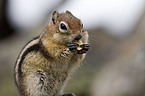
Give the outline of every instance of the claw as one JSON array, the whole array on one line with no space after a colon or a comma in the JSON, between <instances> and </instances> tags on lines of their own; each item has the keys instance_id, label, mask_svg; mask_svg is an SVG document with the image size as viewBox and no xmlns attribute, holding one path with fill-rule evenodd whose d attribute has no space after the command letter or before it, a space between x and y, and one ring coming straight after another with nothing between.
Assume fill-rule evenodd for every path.
<instances>
[{"instance_id":1,"label":"claw","mask_svg":"<svg viewBox=\"0 0 145 96\"><path fill-rule=\"evenodd\" d=\"M83 44L79 46L83 48L80 50L78 50L78 54L82 54L87 52L89 49L89 45L87 44Z\"/></svg>"},{"instance_id":2,"label":"claw","mask_svg":"<svg viewBox=\"0 0 145 96\"><path fill-rule=\"evenodd\" d=\"M81 49L84 50L88 51L90 46L87 44L83 44L79 46L83 48Z\"/></svg>"},{"instance_id":3,"label":"claw","mask_svg":"<svg viewBox=\"0 0 145 96\"><path fill-rule=\"evenodd\" d=\"M39 84L43 84L44 86L45 76L42 71L38 70L37 72L38 76L40 76L39 80L40 78L39 83Z\"/></svg>"},{"instance_id":4,"label":"claw","mask_svg":"<svg viewBox=\"0 0 145 96\"><path fill-rule=\"evenodd\" d=\"M80 45L76 43L71 43L66 45L69 47L78 47Z\"/></svg>"},{"instance_id":5,"label":"claw","mask_svg":"<svg viewBox=\"0 0 145 96\"><path fill-rule=\"evenodd\" d=\"M79 46L83 49L79 50L76 50L78 49L76 48L80 45L76 43L69 43L71 44L67 44L67 48L68 47L70 51L75 52L77 51L78 53L78 54L82 54L87 52L89 49L89 45L87 44L83 44Z\"/></svg>"},{"instance_id":6,"label":"claw","mask_svg":"<svg viewBox=\"0 0 145 96\"><path fill-rule=\"evenodd\" d=\"M67 44L67 48L68 47L70 51L75 52L77 51L77 47L80 45L76 43L69 43L71 44Z\"/></svg>"}]
</instances>

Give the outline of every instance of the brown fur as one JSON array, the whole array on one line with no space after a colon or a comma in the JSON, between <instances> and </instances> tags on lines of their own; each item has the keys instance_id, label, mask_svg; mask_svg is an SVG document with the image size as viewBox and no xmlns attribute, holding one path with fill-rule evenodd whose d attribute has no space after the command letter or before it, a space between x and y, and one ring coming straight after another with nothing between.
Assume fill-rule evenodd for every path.
<instances>
[{"instance_id":1,"label":"brown fur","mask_svg":"<svg viewBox=\"0 0 145 96\"><path fill-rule=\"evenodd\" d=\"M40 37L36 40L34 40L38 42L30 42L33 44L39 44L40 46L39 50L33 50L31 51L27 54L26 55L24 59L21 58L24 53L22 52L19 57L16 63L15 71L16 77L16 82L20 91L23 96L55 96L62 95L62 91L65 84L69 76L72 71L76 67L81 63L85 56L85 54L79 54L76 52L72 52L67 48L67 44L72 42L77 35L80 34L84 37L81 38L86 42L80 41L86 44L88 39L88 35L86 31L82 33L81 25L81 21L68 12L59 14L56 10L52 17L52 19L54 15L55 25L52 20L46 29ZM69 26L68 33L61 33L59 29L59 24L61 21L65 21ZM28 45L26 47L30 45L28 43ZM26 48L24 48L25 52ZM79 40L78 43L80 42Z\"/></svg>"}]
</instances>

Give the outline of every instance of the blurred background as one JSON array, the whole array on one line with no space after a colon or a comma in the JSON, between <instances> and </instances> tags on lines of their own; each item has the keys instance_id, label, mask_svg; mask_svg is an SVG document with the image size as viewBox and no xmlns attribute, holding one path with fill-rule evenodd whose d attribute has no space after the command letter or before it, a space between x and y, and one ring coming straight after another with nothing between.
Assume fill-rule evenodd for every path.
<instances>
[{"instance_id":1,"label":"blurred background","mask_svg":"<svg viewBox=\"0 0 145 96\"><path fill-rule=\"evenodd\" d=\"M73 15L77 17L82 20L84 27L89 33L90 37L89 36L90 49L82 65L76 71L72 76L72 78L65 89L66 93L72 92L76 94L76 96L145 96L145 0L54 0L0 0L0 64L0 96L19 96L19 93L15 85L14 80L14 66L16 59L22 48L28 41L37 36L41 34L48 24L51 16L51 14L54 10L58 10L60 12L64 12L67 10L71 11Z\"/></svg>"}]
</instances>

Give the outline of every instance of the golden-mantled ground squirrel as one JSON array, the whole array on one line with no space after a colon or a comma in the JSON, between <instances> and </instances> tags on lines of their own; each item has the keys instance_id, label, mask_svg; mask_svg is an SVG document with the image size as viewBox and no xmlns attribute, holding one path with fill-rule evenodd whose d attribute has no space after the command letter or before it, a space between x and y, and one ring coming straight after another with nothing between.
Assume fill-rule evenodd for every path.
<instances>
[{"instance_id":1,"label":"golden-mantled ground squirrel","mask_svg":"<svg viewBox=\"0 0 145 96\"><path fill-rule=\"evenodd\" d=\"M67 11L64 13L59 13L56 11L54 11L52 17L52 18L48 26L42 34L38 37L34 39L27 43L21 52L16 62L15 69L15 77L16 83L21 95L24 96L76 96L71 93L69 94L63 94L63 89L66 84L66 82L73 69L74 69L81 63L85 56L89 48L88 41L88 35L87 31L83 31L81 21L72 15L71 12Z\"/></svg>"}]
</instances>

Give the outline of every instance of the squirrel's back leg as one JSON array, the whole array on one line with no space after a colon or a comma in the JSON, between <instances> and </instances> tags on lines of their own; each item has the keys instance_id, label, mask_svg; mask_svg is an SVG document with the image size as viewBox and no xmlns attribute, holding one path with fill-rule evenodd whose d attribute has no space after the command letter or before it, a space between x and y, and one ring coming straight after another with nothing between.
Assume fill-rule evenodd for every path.
<instances>
[{"instance_id":1,"label":"squirrel's back leg","mask_svg":"<svg viewBox=\"0 0 145 96\"><path fill-rule=\"evenodd\" d=\"M43 72L38 70L35 74L32 74L28 75L25 77L23 82L25 82L22 89L25 88L25 91L22 91L26 93L21 93L25 95L23 96L27 95L32 96L35 94L35 96L54 96L56 95L54 91L57 91L53 89L55 85L55 81L51 78L49 80L49 78L48 74L47 74Z\"/></svg>"}]
</instances>

